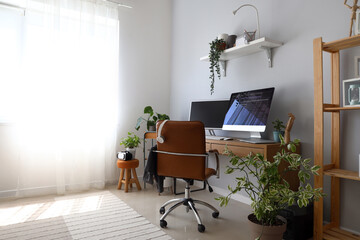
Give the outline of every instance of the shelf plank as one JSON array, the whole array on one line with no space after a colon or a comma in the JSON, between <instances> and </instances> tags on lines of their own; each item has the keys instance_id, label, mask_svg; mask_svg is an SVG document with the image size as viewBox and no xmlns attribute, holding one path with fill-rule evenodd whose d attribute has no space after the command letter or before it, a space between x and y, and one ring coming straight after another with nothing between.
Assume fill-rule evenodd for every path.
<instances>
[{"instance_id":1,"label":"shelf plank","mask_svg":"<svg viewBox=\"0 0 360 240\"><path fill-rule=\"evenodd\" d=\"M332 112L344 110L360 110L360 106L350 107L352 106L346 107L336 107L324 106L323 111L326 112Z\"/></svg>"},{"instance_id":2,"label":"shelf plank","mask_svg":"<svg viewBox=\"0 0 360 240\"><path fill-rule=\"evenodd\" d=\"M157 135L156 137L156 132L152 132L148 131L150 132L145 132L144 134L144 138L147 139L156 139Z\"/></svg>"},{"instance_id":3,"label":"shelf plank","mask_svg":"<svg viewBox=\"0 0 360 240\"><path fill-rule=\"evenodd\" d=\"M333 169L327 170L324 171L324 174L330 176L335 177L348 179L360 181L360 177L358 172L346 170L334 168Z\"/></svg>"},{"instance_id":4,"label":"shelf plank","mask_svg":"<svg viewBox=\"0 0 360 240\"><path fill-rule=\"evenodd\" d=\"M334 41L325 43L323 45L323 50L327 52L337 52L337 51L349 48L360 46L360 35L356 35L356 36L349 37Z\"/></svg>"},{"instance_id":5,"label":"shelf plank","mask_svg":"<svg viewBox=\"0 0 360 240\"><path fill-rule=\"evenodd\" d=\"M360 240L360 236L356 234L349 232L339 228L331 228L325 231L324 230L323 238L327 240L341 240L345 239L350 240Z\"/></svg>"},{"instance_id":6,"label":"shelf plank","mask_svg":"<svg viewBox=\"0 0 360 240\"><path fill-rule=\"evenodd\" d=\"M273 48L281 46L283 43L264 37L259 39L258 39L251 42L249 44L237 46L227 49L221 54L220 59L221 61L225 61L234 59L259 52L263 51L265 50L261 48ZM201 61L209 61L209 56L205 56L200 58Z\"/></svg>"}]
</instances>

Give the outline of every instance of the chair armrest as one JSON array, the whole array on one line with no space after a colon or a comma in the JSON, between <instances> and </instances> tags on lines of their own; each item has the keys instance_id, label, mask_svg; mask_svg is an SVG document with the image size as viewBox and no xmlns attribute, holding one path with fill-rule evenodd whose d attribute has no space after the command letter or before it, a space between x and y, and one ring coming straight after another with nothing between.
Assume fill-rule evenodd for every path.
<instances>
[{"instance_id":1,"label":"chair armrest","mask_svg":"<svg viewBox=\"0 0 360 240\"><path fill-rule=\"evenodd\" d=\"M210 150L209 149L209 153L214 153L216 160L216 175L218 179L220 176L220 172L219 157L218 158L219 153L218 150L214 149Z\"/></svg>"}]
</instances>

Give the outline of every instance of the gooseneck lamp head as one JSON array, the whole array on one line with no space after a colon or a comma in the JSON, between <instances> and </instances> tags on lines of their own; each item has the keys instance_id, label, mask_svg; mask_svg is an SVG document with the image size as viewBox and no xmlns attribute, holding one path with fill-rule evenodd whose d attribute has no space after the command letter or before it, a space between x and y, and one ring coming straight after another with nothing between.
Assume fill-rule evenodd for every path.
<instances>
[{"instance_id":1,"label":"gooseneck lamp head","mask_svg":"<svg viewBox=\"0 0 360 240\"><path fill-rule=\"evenodd\" d=\"M255 9L256 13L257 24L257 28L258 38L260 38L260 32L259 19L258 10L254 5L250 4L246 4L242 5L235 10L233 12L234 15L236 15L237 11L244 7L251 7Z\"/></svg>"}]
</instances>

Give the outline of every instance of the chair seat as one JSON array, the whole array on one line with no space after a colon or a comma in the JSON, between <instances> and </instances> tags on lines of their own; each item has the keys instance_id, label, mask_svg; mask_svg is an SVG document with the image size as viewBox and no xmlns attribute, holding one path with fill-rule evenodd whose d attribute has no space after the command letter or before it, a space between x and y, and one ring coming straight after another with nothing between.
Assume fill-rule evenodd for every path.
<instances>
[{"instance_id":1,"label":"chair seat","mask_svg":"<svg viewBox=\"0 0 360 240\"><path fill-rule=\"evenodd\" d=\"M216 175L216 170L212 168L206 168L205 171L205 178L208 179L210 177L214 175Z\"/></svg>"}]
</instances>

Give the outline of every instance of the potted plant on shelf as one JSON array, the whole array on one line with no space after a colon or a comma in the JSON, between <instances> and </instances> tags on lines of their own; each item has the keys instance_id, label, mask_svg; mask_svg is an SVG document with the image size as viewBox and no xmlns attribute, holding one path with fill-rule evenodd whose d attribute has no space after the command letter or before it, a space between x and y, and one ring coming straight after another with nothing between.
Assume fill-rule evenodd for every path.
<instances>
[{"instance_id":1,"label":"potted plant on shelf","mask_svg":"<svg viewBox=\"0 0 360 240\"><path fill-rule=\"evenodd\" d=\"M126 149L126 151L129 151L132 155L132 159L136 158L135 157L136 152L136 148L139 146L140 142L140 138L132 132L128 132L128 136L126 138L122 138L122 142L121 140L120 145L124 145Z\"/></svg>"},{"instance_id":2,"label":"potted plant on shelf","mask_svg":"<svg viewBox=\"0 0 360 240\"><path fill-rule=\"evenodd\" d=\"M302 159L301 155L295 153L299 140L285 144L281 136L281 142L282 150L275 154L273 162L266 160L262 154L250 154L245 157L239 157L226 148L225 152L230 158L231 166L227 166L226 174L230 174L236 172L241 172L243 176L238 175L235 179L236 183L235 187L228 186L230 193L226 196L215 198L220 201L220 206L226 206L230 199L231 195L244 190L252 201L251 206L254 212L248 216L249 223L252 230L252 239L270 240L281 240L286 228L286 220L279 216L279 212L289 206L296 204L300 207L304 207L308 205L310 201L317 200L324 195L321 188L315 189L308 183L305 187L300 185L297 191L291 190L288 182L283 178L287 171L299 171L298 175L301 185L305 185L305 181L310 179L311 174L318 175L319 166L309 166L310 159ZM284 161L288 163L288 167L285 168L283 172L279 172L279 165ZM286 145L289 151L284 150Z\"/></svg>"},{"instance_id":3,"label":"potted plant on shelf","mask_svg":"<svg viewBox=\"0 0 360 240\"><path fill-rule=\"evenodd\" d=\"M284 131L285 127L282 121L278 119L276 119L276 120L272 122L274 129L273 133L274 141L276 142L280 142L280 137L278 136L284 136Z\"/></svg>"},{"instance_id":4,"label":"potted plant on shelf","mask_svg":"<svg viewBox=\"0 0 360 240\"><path fill-rule=\"evenodd\" d=\"M155 112L151 106L146 106L144 109L144 114L148 114L148 115L147 119L143 117L139 117L137 120L137 123L135 127L136 130L139 130L142 122L145 121L147 125L147 130L150 131L155 131L155 126L157 121L165 120L169 120L170 119L168 115Z\"/></svg>"},{"instance_id":5,"label":"potted plant on shelf","mask_svg":"<svg viewBox=\"0 0 360 240\"><path fill-rule=\"evenodd\" d=\"M209 58L210 64L210 77L209 77L211 81L210 88L210 90L211 96L214 92L215 72L215 70L219 79L221 78L219 61L221 54L226 48L226 42L222 39L217 39L217 38L210 43L209 42L210 46Z\"/></svg>"}]
</instances>

